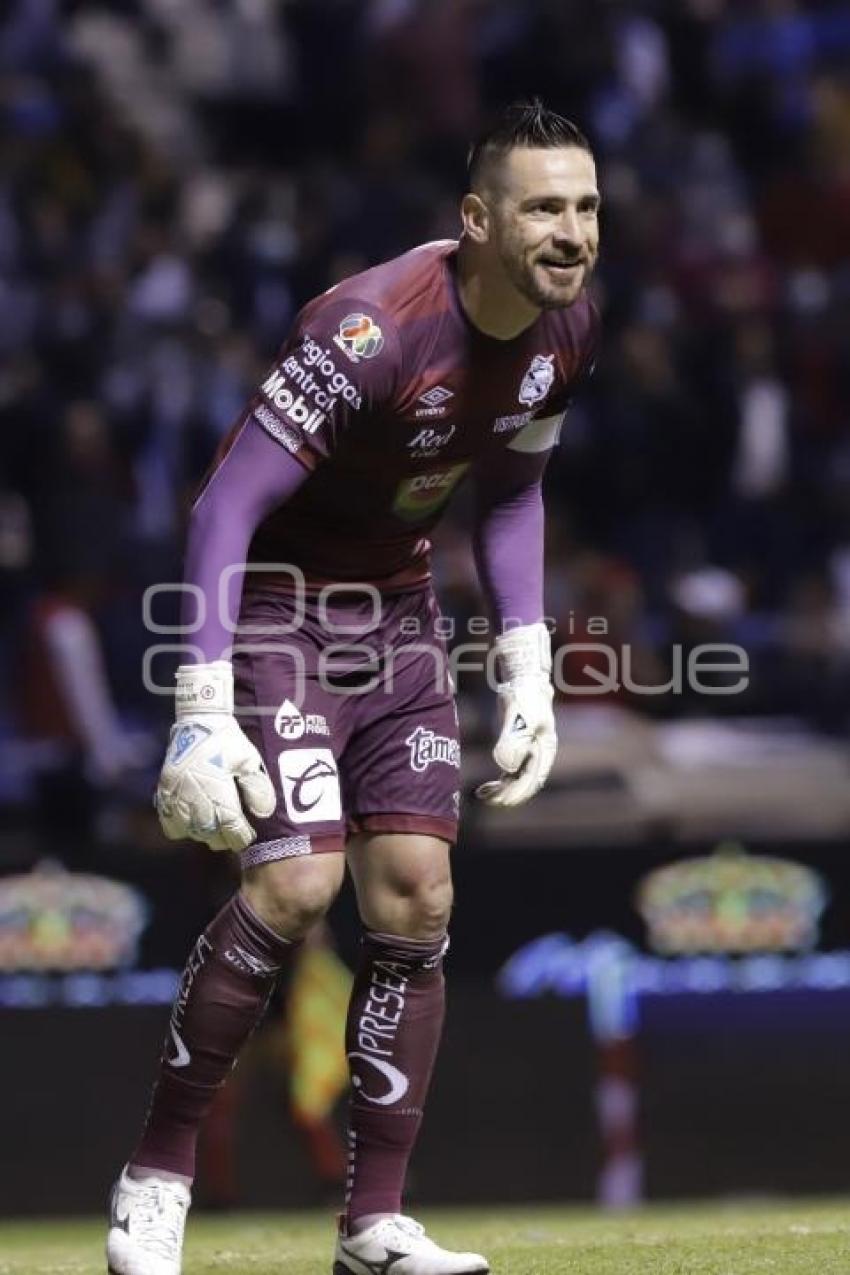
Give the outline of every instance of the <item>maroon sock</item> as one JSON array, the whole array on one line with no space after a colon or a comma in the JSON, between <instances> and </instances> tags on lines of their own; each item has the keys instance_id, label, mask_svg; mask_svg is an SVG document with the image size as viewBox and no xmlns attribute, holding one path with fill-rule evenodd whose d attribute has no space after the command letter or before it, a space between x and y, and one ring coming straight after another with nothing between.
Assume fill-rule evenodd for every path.
<instances>
[{"instance_id":1,"label":"maroon sock","mask_svg":"<svg viewBox=\"0 0 850 1275\"><path fill-rule=\"evenodd\" d=\"M198 940L184 970L173 1008L160 1068L142 1138L130 1161L134 1166L163 1169L192 1178L194 1174L196 1141L200 1125L219 1089L231 1071L240 1049L263 1014L281 966L296 945L278 936L258 918L239 893L225 905Z\"/></svg>"},{"instance_id":2,"label":"maroon sock","mask_svg":"<svg viewBox=\"0 0 850 1275\"><path fill-rule=\"evenodd\" d=\"M353 1082L349 1126L349 1165L346 1201L347 1222L370 1213L398 1213L407 1166L418 1132L443 1023L445 998L442 958L447 946L447 939L418 941L367 932L363 941L361 960L353 988L346 1030L346 1045Z\"/></svg>"}]
</instances>

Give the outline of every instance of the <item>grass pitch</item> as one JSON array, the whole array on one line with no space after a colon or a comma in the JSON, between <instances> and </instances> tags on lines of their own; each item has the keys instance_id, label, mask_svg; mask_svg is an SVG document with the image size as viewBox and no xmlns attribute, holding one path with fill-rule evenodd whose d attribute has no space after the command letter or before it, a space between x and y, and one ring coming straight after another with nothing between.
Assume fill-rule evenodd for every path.
<instances>
[{"instance_id":1,"label":"grass pitch","mask_svg":"<svg viewBox=\"0 0 850 1275\"><path fill-rule=\"evenodd\" d=\"M450 1247L481 1251L489 1257L494 1275L850 1275L850 1200L816 1203L648 1207L637 1212L612 1215L570 1208L423 1211L420 1216L436 1239ZM330 1275L333 1230L329 1216L317 1213L192 1216L186 1242L183 1275ZM105 1275L103 1221L37 1221L0 1224L0 1275Z\"/></svg>"}]
</instances>

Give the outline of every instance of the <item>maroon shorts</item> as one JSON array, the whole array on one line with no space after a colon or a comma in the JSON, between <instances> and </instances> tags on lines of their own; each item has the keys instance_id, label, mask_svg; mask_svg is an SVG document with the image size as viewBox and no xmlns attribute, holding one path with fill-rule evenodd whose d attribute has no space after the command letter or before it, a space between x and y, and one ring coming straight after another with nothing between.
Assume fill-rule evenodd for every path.
<instances>
[{"instance_id":1,"label":"maroon shorts","mask_svg":"<svg viewBox=\"0 0 850 1275\"><path fill-rule=\"evenodd\" d=\"M343 849L348 836L358 832L405 832L431 834L453 843L458 829L460 759L457 716L444 642L435 629L440 613L431 590L378 597L352 591L319 602L270 591L254 591L243 600L238 648L233 658L237 713L242 728L259 749L277 791L277 807L269 819L251 818L258 840L241 855L243 868L276 859Z\"/></svg>"}]
</instances>

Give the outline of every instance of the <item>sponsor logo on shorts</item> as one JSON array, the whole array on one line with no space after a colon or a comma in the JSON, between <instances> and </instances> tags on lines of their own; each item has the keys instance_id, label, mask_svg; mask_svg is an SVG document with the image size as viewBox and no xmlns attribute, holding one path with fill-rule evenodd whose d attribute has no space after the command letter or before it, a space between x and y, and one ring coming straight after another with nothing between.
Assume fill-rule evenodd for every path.
<instances>
[{"instance_id":1,"label":"sponsor logo on shorts","mask_svg":"<svg viewBox=\"0 0 850 1275\"><path fill-rule=\"evenodd\" d=\"M430 729L420 726L404 741L410 749L410 765L412 770L421 773L434 763L443 763L459 769L461 763L459 742L453 738L436 734Z\"/></svg>"},{"instance_id":2,"label":"sponsor logo on shorts","mask_svg":"<svg viewBox=\"0 0 850 1275\"><path fill-rule=\"evenodd\" d=\"M298 740L306 734L313 734L326 736L330 734L326 716L314 713L302 714L292 702L287 699L280 705L275 718L275 729L279 736L288 740Z\"/></svg>"},{"instance_id":3,"label":"sponsor logo on shorts","mask_svg":"<svg viewBox=\"0 0 850 1275\"><path fill-rule=\"evenodd\" d=\"M531 410L511 415L500 416L493 421L493 433L498 434L512 432L523 427L529 422L533 414Z\"/></svg>"},{"instance_id":4,"label":"sponsor logo on shorts","mask_svg":"<svg viewBox=\"0 0 850 1275\"><path fill-rule=\"evenodd\" d=\"M312 822L335 821L341 818L341 801L338 772L333 754L330 749L310 748L299 748L285 751L279 757L279 768L286 810L291 821L296 824Z\"/></svg>"},{"instance_id":5,"label":"sponsor logo on shorts","mask_svg":"<svg viewBox=\"0 0 850 1275\"><path fill-rule=\"evenodd\" d=\"M468 467L468 463L464 462L448 468L421 474L405 479L397 489L393 507L394 514L406 520L415 521L426 518L438 509L448 498Z\"/></svg>"},{"instance_id":6,"label":"sponsor logo on shorts","mask_svg":"<svg viewBox=\"0 0 850 1275\"><path fill-rule=\"evenodd\" d=\"M554 355L535 355L522 381L518 396L519 402L531 406L536 404L546 397L554 380Z\"/></svg>"},{"instance_id":7,"label":"sponsor logo on shorts","mask_svg":"<svg viewBox=\"0 0 850 1275\"><path fill-rule=\"evenodd\" d=\"M377 356L384 346L384 339L381 329L368 314L357 312L346 316L340 324L338 332L333 338L334 342L352 362L357 362Z\"/></svg>"},{"instance_id":8,"label":"sponsor logo on shorts","mask_svg":"<svg viewBox=\"0 0 850 1275\"><path fill-rule=\"evenodd\" d=\"M450 425L441 432L431 427L423 427L418 432L408 443L413 459L434 457L441 448L447 445L457 431L454 425Z\"/></svg>"},{"instance_id":9,"label":"sponsor logo on shorts","mask_svg":"<svg viewBox=\"0 0 850 1275\"><path fill-rule=\"evenodd\" d=\"M448 409L446 405L449 399L454 396L454 392L438 384L428 391L419 396L417 401L426 405L415 410L415 418L432 417L442 417Z\"/></svg>"},{"instance_id":10,"label":"sponsor logo on shorts","mask_svg":"<svg viewBox=\"0 0 850 1275\"><path fill-rule=\"evenodd\" d=\"M281 421L269 407L259 404L253 411L253 415L264 430L282 444L286 450L293 454L297 454L301 449L302 441L296 429Z\"/></svg>"}]
</instances>

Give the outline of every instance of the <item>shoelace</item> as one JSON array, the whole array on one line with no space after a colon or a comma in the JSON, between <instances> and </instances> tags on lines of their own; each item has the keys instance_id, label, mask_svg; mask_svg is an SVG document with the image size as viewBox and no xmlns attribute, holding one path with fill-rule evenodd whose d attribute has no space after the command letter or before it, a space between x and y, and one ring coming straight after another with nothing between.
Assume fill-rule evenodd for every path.
<instances>
[{"instance_id":1,"label":"shoelace","mask_svg":"<svg viewBox=\"0 0 850 1275\"><path fill-rule=\"evenodd\" d=\"M424 1226L413 1219L403 1215L395 1215L387 1222L403 1239L406 1248L410 1248L410 1241L428 1246L434 1243L426 1237Z\"/></svg>"},{"instance_id":2,"label":"shoelace","mask_svg":"<svg viewBox=\"0 0 850 1275\"><path fill-rule=\"evenodd\" d=\"M395 1215L394 1220L397 1227L405 1233L415 1238L418 1238L424 1235L424 1226L413 1219L404 1215Z\"/></svg>"},{"instance_id":3,"label":"shoelace","mask_svg":"<svg viewBox=\"0 0 850 1275\"><path fill-rule=\"evenodd\" d=\"M147 1250L168 1259L176 1259L179 1255L185 1217L185 1204L174 1189L163 1183L151 1183L143 1186L136 1195L133 1213L134 1230Z\"/></svg>"}]
</instances>

